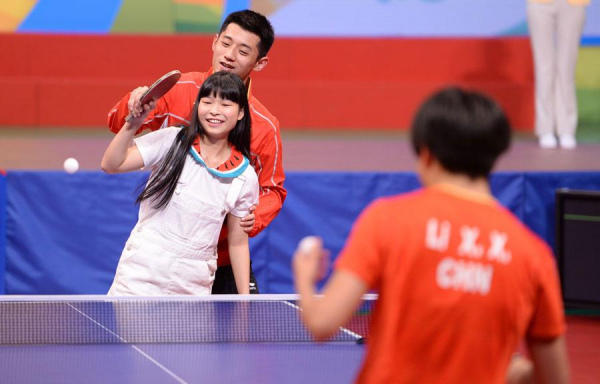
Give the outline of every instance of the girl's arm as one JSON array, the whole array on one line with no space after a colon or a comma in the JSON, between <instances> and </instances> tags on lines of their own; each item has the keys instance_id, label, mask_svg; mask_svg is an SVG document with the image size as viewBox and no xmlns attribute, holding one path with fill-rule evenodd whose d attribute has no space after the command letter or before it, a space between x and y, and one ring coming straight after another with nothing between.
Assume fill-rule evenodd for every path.
<instances>
[{"instance_id":1,"label":"girl's arm","mask_svg":"<svg viewBox=\"0 0 600 384\"><path fill-rule=\"evenodd\" d=\"M227 217L228 239L228 245L230 258L236 284L237 290L239 294L249 294L250 258L248 240L248 235L239 224L241 219L229 213Z\"/></svg>"},{"instance_id":2,"label":"girl's arm","mask_svg":"<svg viewBox=\"0 0 600 384\"><path fill-rule=\"evenodd\" d=\"M145 118L154 107L154 102L150 102L149 105L144 106L144 111L138 118L131 118L130 121L125 123L121 129L115 136L109 145L105 152L101 162L101 169L108 173L117 173L138 170L144 167L143 159L137 147L133 142L133 138L136 132L140 127Z\"/></svg>"}]
</instances>

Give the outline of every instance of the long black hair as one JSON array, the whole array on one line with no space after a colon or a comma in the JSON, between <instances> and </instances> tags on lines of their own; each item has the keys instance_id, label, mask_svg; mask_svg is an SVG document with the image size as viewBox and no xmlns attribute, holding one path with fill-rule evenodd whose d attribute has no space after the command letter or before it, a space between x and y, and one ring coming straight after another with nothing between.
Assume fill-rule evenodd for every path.
<instances>
[{"instance_id":1,"label":"long black hair","mask_svg":"<svg viewBox=\"0 0 600 384\"><path fill-rule=\"evenodd\" d=\"M199 100L204 97L214 96L238 104L244 112L244 116L229 133L228 140L232 145L246 157L250 159L251 120L246 87L238 75L225 72L217 72L208 77L201 86L193 108L190 125L182 128L166 155L158 164L156 168L152 173L147 184L136 200L137 204L151 198L154 209L162 209L168 204L176 187L184 166L185 160L197 136L203 137L207 134L198 117Z\"/></svg>"}]
</instances>

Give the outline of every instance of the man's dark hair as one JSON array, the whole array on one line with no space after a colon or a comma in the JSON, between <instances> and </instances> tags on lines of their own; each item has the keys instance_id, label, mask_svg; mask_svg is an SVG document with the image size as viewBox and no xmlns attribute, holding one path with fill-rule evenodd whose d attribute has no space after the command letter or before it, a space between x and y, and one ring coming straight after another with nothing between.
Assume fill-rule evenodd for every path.
<instances>
[{"instance_id":1,"label":"man's dark hair","mask_svg":"<svg viewBox=\"0 0 600 384\"><path fill-rule=\"evenodd\" d=\"M241 28L258 36L260 40L258 48L259 52L258 58L266 57L274 42L275 36L273 27L267 18L261 14L251 10L243 10L229 14L224 21L219 32L219 35L226 29L229 24L235 24L241 27Z\"/></svg>"},{"instance_id":2,"label":"man's dark hair","mask_svg":"<svg viewBox=\"0 0 600 384\"><path fill-rule=\"evenodd\" d=\"M425 147L449 172L466 174L471 178L488 177L499 155L506 151L510 145L511 135L510 125L500 106L490 98L482 94L453 87L441 90L426 100L417 113L412 125L411 136L413 148L417 154Z\"/></svg>"}]
</instances>

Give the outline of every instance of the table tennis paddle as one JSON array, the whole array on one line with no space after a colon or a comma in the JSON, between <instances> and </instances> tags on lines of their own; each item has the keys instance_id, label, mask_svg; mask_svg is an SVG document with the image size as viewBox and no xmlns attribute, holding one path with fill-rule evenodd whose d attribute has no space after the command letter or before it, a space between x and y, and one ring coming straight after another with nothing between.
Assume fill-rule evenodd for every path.
<instances>
[{"instance_id":1,"label":"table tennis paddle","mask_svg":"<svg viewBox=\"0 0 600 384\"><path fill-rule=\"evenodd\" d=\"M154 82L143 94L140 99L140 103L142 106L149 103L151 101L155 101L159 99L175 85L181 76L181 72L177 70L173 70L164 75ZM129 122L133 116L129 113L126 118L126 122Z\"/></svg>"}]
</instances>

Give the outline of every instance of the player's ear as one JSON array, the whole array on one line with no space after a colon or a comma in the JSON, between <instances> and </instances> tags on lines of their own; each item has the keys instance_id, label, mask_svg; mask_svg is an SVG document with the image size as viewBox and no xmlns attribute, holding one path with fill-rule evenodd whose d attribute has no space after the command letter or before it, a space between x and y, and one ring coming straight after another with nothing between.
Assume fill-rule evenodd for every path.
<instances>
[{"instance_id":1,"label":"player's ear","mask_svg":"<svg viewBox=\"0 0 600 384\"><path fill-rule=\"evenodd\" d=\"M423 185L428 185L428 177L429 173L428 170L430 169L431 161L431 153L425 148L421 147L418 152L416 166L416 172L420 180Z\"/></svg>"},{"instance_id":2,"label":"player's ear","mask_svg":"<svg viewBox=\"0 0 600 384\"><path fill-rule=\"evenodd\" d=\"M212 45L212 50L214 53L215 49L219 35L220 34L215 34L214 37Z\"/></svg>"},{"instance_id":3,"label":"player's ear","mask_svg":"<svg viewBox=\"0 0 600 384\"><path fill-rule=\"evenodd\" d=\"M423 165L430 166L434 159L433 155L431 153L428 148L424 147L420 147L418 158Z\"/></svg>"},{"instance_id":4,"label":"player's ear","mask_svg":"<svg viewBox=\"0 0 600 384\"><path fill-rule=\"evenodd\" d=\"M243 118L245 114L244 109L240 106L239 110L238 119L237 119L238 121L242 119Z\"/></svg>"},{"instance_id":5,"label":"player's ear","mask_svg":"<svg viewBox=\"0 0 600 384\"><path fill-rule=\"evenodd\" d=\"M256 62L256 63L253 68L254 71L261 71L267 64L269 60L270 59L266 56L261 58Z\"/></svg>"}]
</instances>

